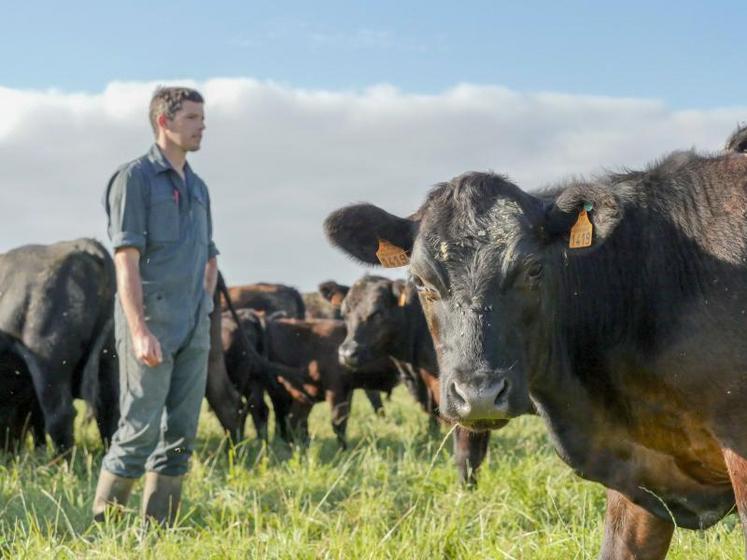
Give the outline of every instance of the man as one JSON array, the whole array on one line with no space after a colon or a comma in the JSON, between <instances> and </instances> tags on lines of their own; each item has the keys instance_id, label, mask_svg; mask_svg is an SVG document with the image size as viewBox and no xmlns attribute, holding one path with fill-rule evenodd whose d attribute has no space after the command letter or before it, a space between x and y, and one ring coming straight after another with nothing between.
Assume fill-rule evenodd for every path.
<instances>
[{"instance_id":1,"label":"man","mask_svg":"<svg viewBox=\"0 0 747 560\"><path fill-rule=\"evenodd\" d=\"M203 97L195 90L179 87L162 87L155 91L150 106L150 119L157 141L147 154L121 167L110 181L105 197L109 235L113 245L118 289L115 307L116 342L120 363L120 423L102 465L93 506L94 519L102 520L108 507L125 507L134 482L145 473L143 516L169 526L174 522L181 495L182 479L187 470L196 433L201 402L205 392L209 343L209 317L217 276L216 248L212 240L212 221L207 187L186 162L186 153L199 150L204 126Z\"/></svg>"}]
</instances>

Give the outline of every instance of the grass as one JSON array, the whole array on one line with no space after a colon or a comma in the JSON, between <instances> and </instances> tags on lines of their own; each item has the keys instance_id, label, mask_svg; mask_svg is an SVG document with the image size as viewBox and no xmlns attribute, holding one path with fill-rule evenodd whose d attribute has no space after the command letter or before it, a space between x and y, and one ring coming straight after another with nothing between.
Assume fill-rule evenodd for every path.
<instances>
[{"instance_id":1,"label":"grass","mask_svg":"<svg viewBox=\"0 0 747 560\"><path fill-rule=\"evenodd\" d=\"M383 419L374 415L362 394L356 396L349 428L349 451L339 452L329 422L329 410L322 404L315 408L310 421L312 440L307 452L293 451L276 442L266 446L252 440L229 450L213 415L204 409L200 425L198 446L186 484L186 496L179 525L169 532L141 531L137 510L141 485L136 487L132 513L99 526L91 524L89 510L103 453L94 426L76 425L78 446L70 465L52 462L48 450L26 450L18 456L0 457L0 555L11 558L130 558L134 559L271 558L315 559L324 558L403 559L480 558L550 560L595 558L601 542L604 493L600 486L580 480L553 454L539 418L520 418L492 437L488 460L481 471L479 487L471 492L459 486L445 429L439 438L428 437L427 417L418 410L404 390L398 387ZM730 559L742 557L742 533L735 515L705 533L677 529L668 559Z\"/></svg>"}]
</instances>

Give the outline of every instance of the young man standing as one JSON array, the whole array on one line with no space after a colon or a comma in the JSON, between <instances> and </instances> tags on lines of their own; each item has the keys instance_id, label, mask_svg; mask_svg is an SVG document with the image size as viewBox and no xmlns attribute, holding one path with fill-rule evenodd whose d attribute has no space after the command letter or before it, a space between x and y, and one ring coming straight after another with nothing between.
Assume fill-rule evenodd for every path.
<instances>
[{"instance_id":1,"label":"young man standing","mask_svg":"<svg viewBox=\"0 0 747 560\"><path fill-rule=\"evenodd\" d=\"M204 128L203 97L195 90L179 87L163 87L156 90L150 103L150 120L157 140L147 154L121 167L110 181L105 196L109 236L113 245L117 282L115 317L116 342L120 368L120 423L102 465L93 506L94 519L102 520L107 507L125 506L135 481L145 473L143 515L164 524L173 524L180 500L182 482L193 448L201 402L205 392L209 346L209 317L217 276L216 248L212 240L212 221L207 187L186 162L186 153L199 150Z\"/></svg>"}]
</instances>

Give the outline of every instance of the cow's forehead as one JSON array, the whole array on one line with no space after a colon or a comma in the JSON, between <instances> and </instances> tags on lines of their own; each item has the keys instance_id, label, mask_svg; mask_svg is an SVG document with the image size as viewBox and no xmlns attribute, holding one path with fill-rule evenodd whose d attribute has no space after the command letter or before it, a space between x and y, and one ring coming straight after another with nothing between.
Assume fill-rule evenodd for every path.
<instances>
[{"instance_id":1,"label":"cow's forehead","mask_svg":"<svg viewBox=\"0 0 747 560\"><path fill-rule=\"evenodd\" d=\"M473 260L476 252L488 259L503 258L501 255L516 246L523 232L522 224L523 212L518 202L510 197L496 197L489 205L456 211L446 212L442 210L434 213L426 213L419 232L418 239L419 250L424 250L435 260L442 263L464 264L468 260Z\"/></svg>"},{"instance_id":2,"label":"cow's forehead","mask_svg":"<svg viewBox=\"0 0 747 560\"><path fill-rule=\"evenodd\" d=\"M345 301L349 311L355 310L363 312L369 311L380 304L391 294L390 281L382 278L371 278L365 277L356 281L351 287Z\"/></svg>"}]
</instances>

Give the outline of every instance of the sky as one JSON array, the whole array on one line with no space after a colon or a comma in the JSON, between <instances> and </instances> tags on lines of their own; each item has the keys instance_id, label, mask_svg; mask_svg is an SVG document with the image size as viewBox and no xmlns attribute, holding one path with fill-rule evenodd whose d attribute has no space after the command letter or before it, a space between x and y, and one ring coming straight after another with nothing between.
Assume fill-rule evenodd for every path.
<instances>
[{"instance_id":1,"label":"sky","mask_svg":"<svg viewBox=\"0 0 747 560\"><path fill-rule=\"evenodd\" d=\"M106 239L100 196L115 167L146 152L152 139L146 115L149 97L157 84L178 83L196 86L205 94L207 127L202 150L191 157L192 166L210 186L221 265L230 283L269 281L288 283L308 292L326 278L350 283L365 270L327 245L320 226L327 213L349 202L371 201L401 215L415 210L431 185L469 170L493 170L507 174L527 191L572 176L590 176L609 168L640 167L673 149L718 150L738 122L747 121L747 77L742 54L747 2L517 2L161 2L28 2L22 5L3 1L0 39L0 251L26 243L90 236Z\"/></svg>"}]
</instances>

